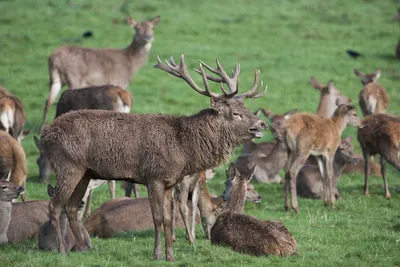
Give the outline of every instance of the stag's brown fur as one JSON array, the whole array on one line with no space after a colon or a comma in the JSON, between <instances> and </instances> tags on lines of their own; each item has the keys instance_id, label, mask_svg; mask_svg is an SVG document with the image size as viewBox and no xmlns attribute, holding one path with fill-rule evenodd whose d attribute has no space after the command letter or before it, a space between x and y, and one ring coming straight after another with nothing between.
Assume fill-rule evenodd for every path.
<instances>
[{"instance_id":1,"label":"stag's brown fur","mask_svg":"<svg viewBox=\"0 0 400 267\"><path fill-rule=\"evenodd\" d=\"M153 256L157 259L161 259L160 232L161 224L164 224L166 245L166 259L173 261L171 218L172 188L183 179L184 175L190 175L218 165L228 160L235 147L254 137L261 137L266 125L243 106L242 98L260 97L266 90L258 85L259 72L256 72L253 88L244 94L238 95L237 78L240 69L237 64L235 78L227 78L230 94L226 90L223 95L212 94L206 81L206 90L202 91L188 76L186 66L182 54L180 66L176 66L172 59L169 67L174 68L170 73L184 79L198 92L211 98L212 108L203 110L194 115L177 117L165 115L155 115L145 114L141 115L117 113L103 110L87 110L70 112L59 117L48 127L44 128L41 134L41 144L46 152L57 177L56 191L50 203L50 217L56 226L60 252L66 252L59 224L59 217L64 205L76 240L78 250L87 250L81 235L80 225L77 219L77 209L91 178L95 178L109 180L122 179L143 184L147 186L155 227L155 247ZM205 82L208 78L202 68L205 64L201 62L201 71ZM157 67L167 71L169 69L159 61Z\"/></svg>"},{"instance_id":2,"label":"stag's brown fur","mask_svg":"<svg viewBox=\"0 0 400 267\"><path fill-rule=\"evenodd\" d=\"M387 199L390 199L390 194L386 177L386 161L399 170L400 170L400 117L387 114L373 114L375 115L368 116L363 120L358 130L358 140L361 146L364 158L366 162L371 155L380 154L381 173L384 181L385 193ZM369 165L365 164L365 177L364 194L368 195L368 187Z\"/></svg>"},{"instance_id":3,"label":"stag's brown fur","mask_svg":"<svg viewBox=\"0 0 400 267\"><path fill-rule=\"evenodd\" d=\"M24 126L26 122L26 114L24 110L23 104L20 99L15 96L9 92L4 88L0 86L0 129L5 131L9 133L12 137L20 143L24 136Z\"/></svg>"},{"instance_id":4,"label":"stag's brown fur","mask_svg":"<svg viewBox=\"0 0 400 267\"><path fill-rule=\"evenodd\" d=\"M278 221L262 221L252 216L242 214L244 203L244 197L248 180L250 180L252 174L240 175L236 169L231 165L228 172L227 189L225 192L228 201L226 205L226 210L219 215L211 231L211 243L230 247L234 250L240 252L258 256L269 255L289 256L297 253L297 245L295 240L292 235L284 225ZM229 190L229 182L231 188Z\"/></svg>"},{"instance_id":5,"label":"stag's brown fur","mask_svg":"<svg viewBox=\"0 0 400 267\"><path fill-rule=\"evenodd\" d=\"M289 211L289 188L292 199L292 208L297 212L299 212L297 200L296 181L298 173L303 166L310 155L317 156L318 164L322 174L324 173L323 177L324 189L324 204L333 206L335 203L335 198L333 192L333 165L334 155L340 143L340 138L342 133L347 125L355 126L359 126L359 120L354 106L342 104L336 110L332 118L324 118L318 115L303 113L296 114L284 122L283 130L281 134L288 145L289 157L286 168L285 191L285 209Z\"/></svg>"},{"instance_id":6,"label":"stag's brown fur","mask_svg":"<svg viewBox=\"0 0 400 267\"><path fill-rule=\"evenodd\" d=\"M323 189L321 173L319 169L318 164L314 157L309 157L303 167L300 171L297 178L297 191L300 196L310 198L319 199L323 199ZM351 138L347 138L342 140L335 154L333 164L333 182L334 186L333 190L336 198L340 198L340 195L336 185L339 180L342 173L346 165L351 165L355 164L359 162L359 158L354 154L353 147L351 144Z\"/></svg>"},{"instance_id":7,"label":"stag's brown fur","mask_svg":"<svg viewBox=\"0 0 400 267\"><path fill-rule=\"evenodd\" d=\"M21 193L23 193L24 189L23 187L19 186L5 180L8 177L3 177L0 181L0 215L1 213L0 220L0 244L8 243L7 232L11 220L12 206L11 200L18 198Z\"/></svg>"},{"instance_id":8,"label":"stag's brown fur","mask_svg":"<svg viewBox=\"0 0 400 267\"><path fill-rule=\"evenodd\" d=\"M138 70L147 60L152 45L153 37L153 27L161 21L158 16L148 21L137 22L128 17L128 23L136 32L130 45L123 49L97 49L74 46L64 46L57 48L55 52L49 56L50 92L45 107L42 124L44 125L48 111L52 103L54 102L62 87L66 84L70 90L92 86L115 85L126 89L134 75Z\"/></svg>"},{"instance_id":9,"label":"stag's brown fur","mask_svg":"<svg viewBox=\"0 0 400 267\"><path fill-rule=\"evenodd\" d=\"M354 68L354 72L357 77L361 79L361 83L362 83L364 87L361 91L359 95L359 104L361 109L364 116L370 115L378 113L385 113L388 107L390 99L386 89L377 82L381 74L381 70L377 69L375 73L369 74L365 74L361 72Z\"/></svg>"},{"instance_id":10,"label":"stag's brown fur","mask_svg":"<svg viewBox=\"0 0 400 267\"><path fill-rule=\"evenodd\" d=\"M8 134L4 131L0 131L0 178L8 175L11 170L10 178L9 180L16 185L25 187L26 183L27 173L27 169L26 156L23 148L21 144L19 143ZM26 199L26 193L22 195L22 200L25 201Z\"/></svg>"}]
</instances>

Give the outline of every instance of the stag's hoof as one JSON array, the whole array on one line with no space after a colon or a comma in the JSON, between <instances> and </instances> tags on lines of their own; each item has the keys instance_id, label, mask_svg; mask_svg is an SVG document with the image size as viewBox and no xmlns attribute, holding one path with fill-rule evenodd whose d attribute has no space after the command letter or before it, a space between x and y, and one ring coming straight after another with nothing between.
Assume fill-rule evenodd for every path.
<instances>
[{"instance_id":1,"label":"stag's hoof","mask_svg":"<svg viewBox=\"0 0 400 267\"><path fill-rule=\"evenodd\" d=\"M88 252L89 250L90 249L86 246L76 246L74 249L74 251L81 252Z\"/></svg>"},{"instance_id":2,"label":"stag's hoof","mask_svg":"<svg viewBox=\"0 0 400 267\"><path fill-rule=\"evenodd\" d=\"M156 260L163 260L163 258L161 252L157 252L155 251L153 255L153 259Z\"/></svg>"},{"instance_id":3,"label":"stag's hoof","mask_svg":"<svg viewBox=\"0 0 400 267\"><path fill-rule=\"evenodd\" d=\"M170 255L167 255L166 260L170 262L175 262L174 256Z\"/></svg>"}]
</instances>

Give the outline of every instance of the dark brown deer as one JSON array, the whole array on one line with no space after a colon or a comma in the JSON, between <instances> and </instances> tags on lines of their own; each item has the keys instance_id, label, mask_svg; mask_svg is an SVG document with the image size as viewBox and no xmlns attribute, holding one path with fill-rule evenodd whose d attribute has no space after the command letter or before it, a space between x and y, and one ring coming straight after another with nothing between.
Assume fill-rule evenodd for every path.
<instances>
[{"instance_id":1,"label":"dark brown deer","mask_svg":"<svg viewBox=\"0 0 400 267\"><path fill-rule=\"evenodd\" d=\"M249 174L240 174L234 167L232 163L227 172L227 177L226 188L224 196L227 201L226 206L222 213L218 216L214 225L211 231L211 244L218 245L229 246L234 250L240 252L258 256L269 255L289 256L297 253L297 245L295 240L292 235L288 230L281 222L268 220L262 221L252 216L242 214L243 210L246 187L250 180L254 172L254 167Z\"/></svg>"},{"instance_id":2,"label":"dark brown deer","mask_svg":"<svg viewBox=\"0 0 400 267\"><path fill-rule=\"evenodd\" d=\"M24 131L24 126L26 122L26 114L22 103L20 99L10 93L4 88L0 86L0 130L3 130L10 134L14 139L21 143L23 138L31 131Z\"/></svg>"},{"instance_id":3,"label":"dark brown deer","mask_svg":"<svg viewBox=\"0 0 400 267\"><path fill-rule=\"evenodd\" d=\"M373 155L380 154L381 173L384 181L385 193L386 199L391 199L386 176L386 161L400 171L400 117L387 114L373 114L375 115L368 116L363 120L358 130L358 140L361 146L365 162L368 162L368 158ZM364 194L369 195L368 188L369 164L365 164L365 177Z\"/></svg>"},{"instance_id":4,"label":"dark brown deer","mask_svg":"<svg viewBox=\"0 0 400 267\"><path fill-rule=\"evenodd\" d=\"M300 171L297 178L297 191L300 196L310 198L319 199L323 199L323 189L321 173L319 169L317 160L313 157L309 157L303 167ZM341 198L338 190L336 185L339 180L345 166L355 164L359 162L359 158L354 154L354 150L351 144L351 137L349 137L343 140L342 140L335 154L333 164L333 188L336 199Z\"/></svg>"},{"instance_id":5,"label":"dark brown deer","mask_svg":"<svg viewBox=\"0 0 400 267\"><path fill-rule=\"evenodd\" d=\"M354 68L355 75L360 79L362 84L365 87L361 91L359 95L359 104L361 109L364 116L370 115L378 113L385 113L388 107L390 98L385 88L377 82L381 75L381 70L377 69L375 73L369 74L365 74L361 72Z\"/></svg>"},{"instance_id":6,"label":"dark brown deer","mask_svg":"<svg viewBox=\"0 0 400 267\"><path fill-rule=\"evenodd\" d=\"M319 82L315 77L311 77L310 80L311 85L320 92L320 99L318 108L316 114L321 116L325 118L331 118L337 108L336 101L342 104L350 104L352 100L343 95L341 91L337 89L332 80L326 85Z\"/></svg>"},{"instance_id":7,"label":"dark brown deer","mask_svg":"<svg viewBox=\"0 0 400 267\"><path fill-rule=\"evenodd\" d=\"M60 252L65 253L65 247L60 228L60 214L64 206L77 243L77 250L85 251L89 248L84 244L77 215L78 208L91 178L111 180L122 179L146 185L154 221L155 235L154 258L161 259L160 232L161 225L164 224L166 259L170 261L174 260L173 254L171 228L172 188L186 176L217 166L227 161L237 146L252 138L258 138L263 136L261 131L267 129L267 124L251 113L243 104L243 99L261 97L267 89L258 85L260 71L256 71L253 87L244 94L238 95L238 77L241 69L237 63L232 76L228 75L217 60L218 69L214 69L200 61L200 70L206 90L201 89L190 77L182 54L179 66L173 60L165 65L158 59L156 67L184 80L197 92L210 98L211 107L191 116L177 116L145 114L128 114L99 110L86 110L69 112L56 119L49 127L44 128L41 134L41 145L48 157L57 177L56 190L49 206L51 220L56 226ZM219 95L210 91L208 80L227 83L228 91L222 86L223 94ZM206 75L204 67L220 77Z\"/></svg>"},{"instance_id":8,"label":"dark brown deer","mask_svg":"<svg viewBox=\"0 0 400 267\"><path fill-rule=\"evenodd\" d=\"M9 134L4 131L0 131L0 177L3 177L9 175L9 181L19 186L26 187L26 182L28 167L27 168L26 156L22 145L12 138ZM21 195L22 201L27 201L26 192Z\"/></svg>"},{"instance_id":9,"label":"dark brown deer","mask_svg":"<svg viewBox=\"0 0 400 267\"><path fill-rule=\"evenodd\" d=\"M335 197L333 191L333 165L334 155L341 141L340 136L348 124L356 127L360 124L360 120L357 116L355 106L347 104L340 104L332 118L324 118L315 114L301 113L296 114L284 122L281 133L279 133L286 142L289 154L287 164L285 168L286 172L285 177L285 209L289 211L289 188L292 199L292 207L295 212L299 212L297 198L296 181L298 173L303 166L310 155L316 156L321 174L324 188L324 201L325 205L334 206L335 202Z\"/></svg>"},{"instance_id":10,"label":"dark brown deer","mask_svg":"<svg viewBox=\"0 0 400 267\"><path fill-rule=\"evenodd\" d=\"M55 52L49 56L50 93L46 102L41 127L45 124L48 111L54 101L64 85L68 85L68 89L77 89L92 86L115 85L126 89L135 73L146 63L153 41L153 28L160 22L160 17L158 16L148 21L137 22L128 16L127 21L128 23L136 32L130 45L123 49L97 49L74 46L64 46L57 48Z\"/></svg>"},{"instance_id":11,"label":"dark brown deer","mask_svg":"<svg viewBox=\"0 0 400 267\"><path fill-rule=\"evenodd\" d=\"M250 140L244 144L242 154L240 155L235 163L235 167L242 173L247 173L252 167L256 165L254 178L259 182L266 183L270 183L275 182L279 184L282 180L279 173L285 166L288 156L286 143L282 140L276 140L269 142L256 143ZM266 109L259 109L256 113L257 116L261 112L263 112L265 116L269 118L271 122L271 131L274 133L280 130L282 123L296 113L296 110L292 110L282 114L275 114Z\"/></svg>"},{"instance_id":12,"label":"dark brown deer","mask_svg":"<svg viewBox=\"0 0 400 267\"><path fill-rule=\"evenodd\" d=\"M0 220L0 244L8 243L7 230L9 226L11 218L12 203L10 202L14 199L19 198L20 194L24 192L24 188L16 185L10 182L6 181L7 175L0 180L0 215L1 213Z\"/></svg>"}]
</instances>

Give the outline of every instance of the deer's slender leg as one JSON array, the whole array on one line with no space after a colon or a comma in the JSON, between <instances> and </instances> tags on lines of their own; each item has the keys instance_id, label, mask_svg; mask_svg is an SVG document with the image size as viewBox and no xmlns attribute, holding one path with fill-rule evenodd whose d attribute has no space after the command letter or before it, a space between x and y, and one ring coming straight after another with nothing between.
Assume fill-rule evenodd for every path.
<instances>
[{"instance_id":1,"label":"deer's slender leg","mask_svg":"<svg viewBox=\"0 0 400 267\"><path fill-rule=\"evenodd\" d=\"M123 187L125 188L125 197L129 197L130 198L132 194L133 183L125 181L123 181L124 185Z\"/></svg>"},{"instance_id":2,"label":"deer's slender leg","mask_svg":"<svg viewBox=\"0 0 400 267\"><path fill-rule=\"evenodd\" d=\"M139 187L138 189L139 185L137 183L133 183L133 190L135 197L135 198L139 198Z\"/></svg>"},{"instance_id":3,"label":"deer's slender leg","mask_svg":"<svg viewBox=\"0 0 400 267\"><path fill-rule=\"evenodd\" d=\"M285 210L288 211L290 210L290 206L289 191L291 178L290 175L289 170L292 164L292 152L290 151L288 155L288 159L285 168L285 179L284 184L285 202Z\"/></svg>"},{"instance_id":4,"label":"deer's slender leg","mask_svg":"<svg viewBox=\"0 0 400 267\"><path fill-rule=\"evenodd\" d=\"M297 190L296 186L297 176L300 170L304 165L309 155L309 153L296 153L294 157L293 158L293 163L290 168L289 170L290 180L290 189L292 201L292 206L293 210L297 213L299 213L298 203L297 198Z\"/></svg>"},{"instance_id":5,"label":"deer's slender leg","mask_svg":"<svg viewBox=\"0 0 400 267\"><path fill-rule=\"evenodd\" d=\"M109 180L109 187L110 195L111 199L115 199L115 190L116 184L115 180L111 180L110 182Z\"/></svg>"},{"instance_id":6,"label":"deer's slender leg","mask_svg":"<svg viewBox=\"0 0 400 267\"><path fill-rule=\"evenodd\" d=\"M161 226L163 222L164 198L164 193L165 189L163 183L148 183L147 187L153 219L155 232L155 240L153 256L154 259L160 260L162 259L162 255L160 242L161 242L160 236L161 230Z\"/></svg>"},{"instance_id":7,"label":"deer's slender leg","mask_svg":"<svg viewBox=\"0 0 400 267\"><path fill-rule=\"evenodd\" d=\"M329 155L328 158L326 158L324 159L326 167L326 174L327 180L326 184L328 185L327 195L328 199L328 203L330 207L333 207L335 204L336 199L335 196L333 188L334 183L333 180L333 167L334 153L333 155Z\"/></svg>"},{"instance_id":8,"label":"deer's slender leg","mask_svg":"<svg viewBox=\"0 0 400 267\"><path fill-rule=\"evenodd\" d=\"M171 216L171 211L173 198L172 197L172 188L170 188L165 190L164 197L163 222L164 226L165 242L166 260L171 262L175 261L174 256L172 244L173 243L172 236L171 225L172 221Z\"/></svg>"},{"instance_id":9,"label":"deer's slender leg","mask_svg":"<svg viewBox=\"0 0 400 267\"><path fill-rule=\"evenodd\" d=\"M74 235L75 241L75 250L80 251L87 251L89 247L85 243L84 237L85 233L83 232L81 224L78 218L78 211L82 200L85 194L91 178L85 175L80 181L76 187L73 193L66 204L65 209L70 225L72 231Z\"/></svg>"},{"instance_id":10,"label":"deer's slender leg","mask_svg":"<svg viewBox=\"0 0 400 267\"><path fill-rule=\"evenodd\" d=\"M194 240L191 233L189 219L189 212L188 203L189 189L189 184L185 183L182 183L184 184L180 187L179 200L179 206L181 215L185 226L186 232L186 237L189 241L190 245L194 243Z\"/></svg>"},{"instance_id":11,"label":"deer's slender leg","mask_svg":"<svg viewBox=\"0 0 400 267\"><path fill-rule=\"evenodd\" d=\"M384 182L385 194L386 199L390 199L391 196L389 190L387 181L386 172L386 162L385 158L381 155L380 155L381 173L382 177Z\"/></svg>"},{"instance_id":12,"label":"deer's slender leg","mask_svg":"<svg viewBox=\"0 0 400 267\"><path fill-rule=\"evenodd\" d=\"M364 160L364 173L365 177L364 190L364 195L369 195L368 185L369 167L369 154L366 147L365 149L363 144L361 144L362 152Z\"/></svg>"},{"instance_id":13,"label":"deer's slender leg","mask_svg":"<svg viewBox=\"0 0 400 267\"><path fill-rule=\"evenodd\" d=\"M92 190L89 190L86 200L84 196L85 207L84 211L83 218L88 218L91 213L91 208L92 194Z\"/></svg>"},{"instance_id":14,"label":"deer's slender leg","mask_svg":"<svg viewBox=\"0 0 400 267\"><path fill-rule=\"evenodd\" d=\"M199 199L200 189L200 177L199 177L196 182L192 194L192 206L191 230L191 234L193 239L193 243L195 240L195 236L196 220L197 208Z\"/></svg>"}]
</instances>

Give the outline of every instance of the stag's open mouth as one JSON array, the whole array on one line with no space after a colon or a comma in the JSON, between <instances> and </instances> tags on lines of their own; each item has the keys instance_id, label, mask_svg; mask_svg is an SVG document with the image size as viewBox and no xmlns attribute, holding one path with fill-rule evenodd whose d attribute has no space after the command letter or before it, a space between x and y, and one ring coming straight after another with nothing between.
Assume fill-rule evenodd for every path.
<instances>
[{"instance_id":1,"label":"stag's open mouth","mask_svg":"<svg viewBox=\"0 0 400 267\"><path fill-rule=\"evenodd\" d=\"M255 138L261 138L263 137L263 133L259 130L256 128L250 128L249 131L253 136Z\"/></svg>"}]
</instances>

